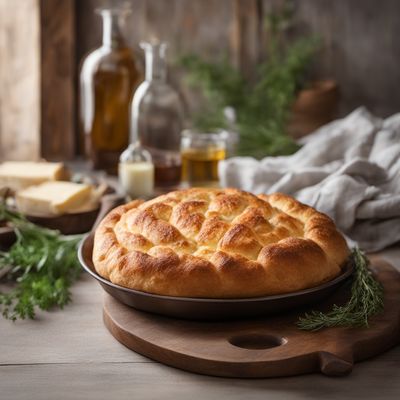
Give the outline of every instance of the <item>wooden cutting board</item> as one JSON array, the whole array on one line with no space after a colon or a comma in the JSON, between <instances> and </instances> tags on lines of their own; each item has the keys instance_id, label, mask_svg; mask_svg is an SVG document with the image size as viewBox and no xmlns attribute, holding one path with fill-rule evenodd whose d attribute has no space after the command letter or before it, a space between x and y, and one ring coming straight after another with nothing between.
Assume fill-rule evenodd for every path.
<instances>
[{"instance_id":1,"label":"wooden cutting board","mask_svg":"<svg viewBox=\"0 0 400 400\"><path fill-rule=\"evenodd\" d=\"M215 376L250 378L289 376L320 371L325 375L336 376L345 375L351 372L354 362L363 360L384 352L400 342L400 272L382 260L374 258L371 268L385 288L385 309L383 313L371 319L369 328L331 328L313 332L300 331L295 323L304 310L263 319L222 322L197 322L174 319L138 311L122 304L110 296L106 294L103 311L105 325L116 339L129 348L156 361L188 371ZM348 287L341 289L322 306L329 308L334 302L344 302L348 296Z\"/></svg>"}]
</instances>

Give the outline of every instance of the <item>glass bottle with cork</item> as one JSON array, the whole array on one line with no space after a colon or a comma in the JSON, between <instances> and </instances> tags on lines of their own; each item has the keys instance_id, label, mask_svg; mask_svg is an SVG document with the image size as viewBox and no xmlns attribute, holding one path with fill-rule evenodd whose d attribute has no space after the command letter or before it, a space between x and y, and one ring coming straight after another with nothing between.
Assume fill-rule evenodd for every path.
<instances>
[{"instance_id":1,"label":"glass bottle with cork","mask_svg":"<svg viewBox=\"0 0 400 400\"><path fill-rule=\"evenodd\" d=\"M136 66L133 52L128 46L122 34L123 23L131 10L125 6L117 8L103 8L95 10L103 18L103 34L102 45L87 56L82 64L80 75L80 124L83 135L85 151L95 169L102 169L112 174L116 173L120 154L127 146L129 142L129 108L133 93L142 78Z\"/></svg>"},{"instance_id":2,"label":"glass bottle with cork","mask_svg":"<svg viewBox=\"0 0 400 400\"><path fill-rule=\"evenodd\" d=\"M183 124L183 105L179 95L167 82L166 50L168 44L154 40L150 42L143 42L139 45L144 50L146 67L145 79L137 89L133 98L131 109L131 128L134 132L133 137L138 137L141 145L151 153L155 169L155 187L162 190L175 187L180 184L181 170L180 143Z\"/></svg>"}]
</instances>

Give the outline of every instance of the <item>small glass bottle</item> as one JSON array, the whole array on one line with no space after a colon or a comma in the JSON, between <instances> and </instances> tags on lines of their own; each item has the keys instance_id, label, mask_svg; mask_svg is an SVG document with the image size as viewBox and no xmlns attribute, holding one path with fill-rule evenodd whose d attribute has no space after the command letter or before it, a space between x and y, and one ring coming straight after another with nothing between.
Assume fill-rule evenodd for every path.
<instances>
[{"instance_id":1,"label":"small glass bottle","mask_svg":"<svg viewBox=\"0 0 400 400\"><path fill-rule=\"evenodd\" d=\"M159 188L175 187L180 183L181 169L180 144L183 125L183 106L179 94L167 83L166 51L167 43L157 42L149 43L141 42L141 47L145 52L146 69L145 80L137 89L133 98L131 109L131 128L134 137L138 137L141 145L151 153L155 169L155 185Z\"/></svg>"},{"instance_id":2,"label":"small glass bottle","mask_svg":"<svg viewBox=\"0 0 400 400\"><path fill-rule=\"evenodd\" d=\"M127 146L129 142L129 113L130 102L135 89L142 78L136 67L132 50L127 45L122 34L122 26L130 10L125 7L119 8L103 8L95 11L101 15L103 22L103 38L102 45L87 56L82 64L80 75L80 124L84 139L85 151L95 169L102 169L114 175L117 171L117 167L120 154Z\"/></svg>"},{"instance_id":3,"label":"small glass bottle","mask_svg":"<svg viewBox=\"0 0 400 400\"><path fill-rule=\"evenodd\" d=\"M126 150L121 154L118 171L120 184L125 194L129 196L131 199L140 197L141 198L148 198L153 194L154 184L154 167L150 153L146 149L141 148L140 143L136 141L136 143L130 144Z\"/></svg>"}]
</instances>

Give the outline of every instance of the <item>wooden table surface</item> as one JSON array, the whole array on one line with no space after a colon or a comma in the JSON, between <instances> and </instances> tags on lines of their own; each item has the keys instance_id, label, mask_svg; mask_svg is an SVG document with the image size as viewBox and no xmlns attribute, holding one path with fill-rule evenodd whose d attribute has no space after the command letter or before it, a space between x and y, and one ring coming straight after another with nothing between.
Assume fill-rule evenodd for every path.
<instances>
[{"instance_id":1,"label":"wooden table surface","mask_svg":"<svg viewBox=\"0 0 400 400\"><path fill-rule=\"evenodd\" d=\"M19 321L14 323L0 318L0 400L17 400L112 399L174 399L205 399L209 400L238 399L285 399L400 399L400 346L372 359L356 365L351 375L343 378L331 378L318 374L287 378L246 380L208 377L185 372L151 361L127 349L116 341L102 325L102 288L88 276L84 276L73 288L73 302L63 310L39 314L36 320ZM400 270L400 248L396 247L382 253L385 258Z\"/></svg>"}]
</instances>

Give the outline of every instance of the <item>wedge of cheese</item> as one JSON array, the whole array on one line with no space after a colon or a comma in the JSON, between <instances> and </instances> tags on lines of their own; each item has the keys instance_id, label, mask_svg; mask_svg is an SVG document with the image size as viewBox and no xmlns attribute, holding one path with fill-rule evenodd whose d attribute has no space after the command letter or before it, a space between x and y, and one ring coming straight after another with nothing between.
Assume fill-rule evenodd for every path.
<instances>
[{"instance_id":1,"label":"wedge of cheese","mask_svg":"<svg viewBox=\"0 0 400 400\"><path fill-rule=\"evenodd\" d=\"M32 186L16 193L15 199L18 210L23 213L29 215L45 216L56 215L72 212L92 200L93 187L91 185L61 181L49 181L37 186Z\"/></svg>"},{"instance_id":2,"label":"wedge of cheese","mask_svg":"<svg viewBox=\"0 0 400 400\"><path fill-rule=\"evenodd\" d=\"M66 172L63 163L37 162L24 162L8 161L10 162L5 162L0 165L0 187L8 187L14 191L26 188L33 185L37 185L44 182L49 181L61 180L66 178Z\"/></svg>"}]
</instances>

